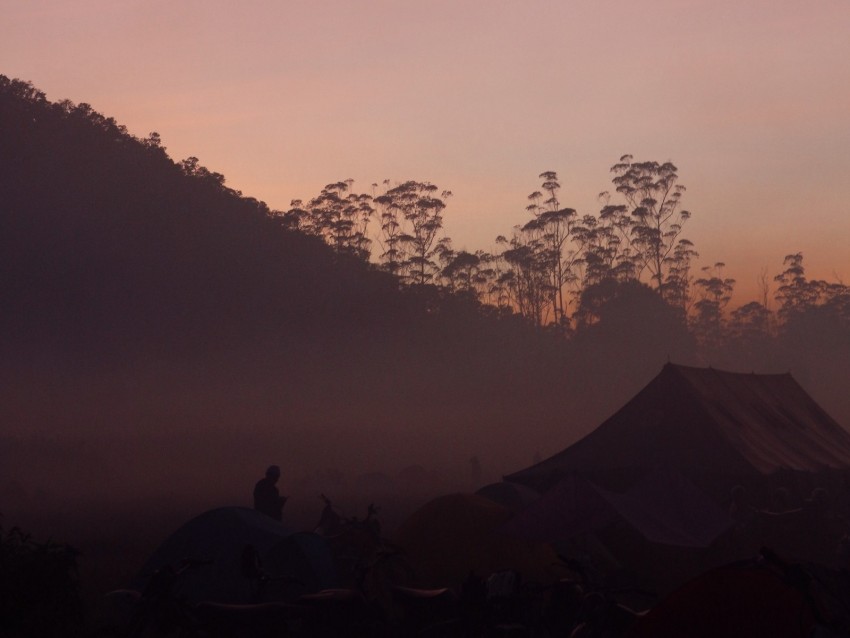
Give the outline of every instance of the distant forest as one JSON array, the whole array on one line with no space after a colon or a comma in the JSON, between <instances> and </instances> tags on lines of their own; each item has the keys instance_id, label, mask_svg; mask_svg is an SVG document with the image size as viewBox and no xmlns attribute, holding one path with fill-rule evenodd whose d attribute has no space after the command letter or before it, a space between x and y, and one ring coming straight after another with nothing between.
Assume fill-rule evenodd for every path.
<instances>
[{"instance_id":1,"label":"distant forest","mask_svg":"<svg viewBox=\"0 0 850 638\"><path fill-rule=\"evenodd\" d=\"M224 492L275 459L293 476L331 469L351 473L377 469L390 472L416 463L437 471L463 470L474 455L493 476L556 452L599 423L655 375L666 360L756 372L791 372L839 421L850 425L850 289L847 284L807 279L801 253L789 254L774 282L763 276L761 298L734 309L728 307L735 283L719 264L694 272L696 245L686 237L685 191L674 165L623 157L614 165L611 191L602 195L598 215L581 215L561 202L557 173L543 172L539 189L529 195L525 221L497 240L498 254L454 250L442 224L451 194L426 181L384 182L358 194L350 180L331 183L313 198L279 212L227 186L224 176L206 168L194 157L174 162L155 132L141 139L85 104L51 102L29 82L0 77L0 494L8 499L53 490L119 491L123 489ZM199 463L214 464L216 476L200 473Z\"/></svg>"},{"instance_id":2,"label":"distant forest","mask_svg":"<svg viewBox=\"0 0 850 638\"><path fill-rule=\"evenodd\" d=\"M694 243L682 234L691 213L681 207L685 187L678 183L678 168L670 162L638 161L626 154L611 168L613 193L600 192L601 212L580 216L575 209L561 206L557 172L540 173L541 187L527 196L528 221L513 228L510 237L497 236L500 253L454 251L450 238L442 234L443 212L451 193L427 182L408 181L394 186L385 180L383 192L376 196L377 183L372 185L373 194L352 193L352 179L329 184L308 203L296 199L282 216L289 227L320 238L338 254L351 255L367 261L373 258L372 245L377 240L379 268L396 276L402 288L430 285L445 293L469 297L506 315L520 315L530 324L568 338L600 321L609 302L638 290L651 290L690 330L703 361L718 356L718 349L734 351L786 333L798 322L818 316L846 329L850 322L850 287L839 281L808 280L801 253L785 255L782 272L770 281L765 271L760 277L760 298L728 311L736 280L725 275L722 261L693 272L692 261L699 256ZM369 237L370 224L378 227L375 241Z\"/></svg>"}]
</instances>

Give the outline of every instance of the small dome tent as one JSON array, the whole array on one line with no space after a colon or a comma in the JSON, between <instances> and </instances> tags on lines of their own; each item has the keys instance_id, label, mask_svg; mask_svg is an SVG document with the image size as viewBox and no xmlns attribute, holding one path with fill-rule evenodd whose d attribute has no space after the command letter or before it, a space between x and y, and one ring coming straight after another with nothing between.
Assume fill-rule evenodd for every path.
<instances>
[{"instance_id":1,"label":"small dome tent","mask_svg":"<svg viewBox=\"0 0 850 638\"><path fill-rule=\"evenodd\" d=\"M149 558L132 585L136 589L142 590L154 572L166 566L177 566L184 558L205 562L184 572L176 582L176 594L184 596L192 602L207 601L233 603L249 602L252 597L252 582L244 572L243 556L247 546L252 546L259 558L262 569L270 576L295 585L295 593L301 593L333 586L336 580L331 554L324 540L315 534L294 532L275 520L252 509L241 507L223 507L208 511L190 520L171 534Z\"/></svg>"}]
</instances>

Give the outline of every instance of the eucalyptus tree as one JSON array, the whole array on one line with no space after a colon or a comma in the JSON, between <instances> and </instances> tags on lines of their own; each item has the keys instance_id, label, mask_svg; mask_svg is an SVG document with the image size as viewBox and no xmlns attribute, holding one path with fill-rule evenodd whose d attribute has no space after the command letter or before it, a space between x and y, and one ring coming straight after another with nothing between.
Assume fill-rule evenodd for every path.
<instances>
[{"instance_id":1,"label":"eucalyptus tree","mask_svg":"<svg viewBox=\"0 0 850 638\"><path fill-rule=\"evenodd\" d=\"M482 300L484 291L482 287L486 282L487 275L482 271L482 252L472 253L464 250L456 251L452 249L450 240L446 238L438 242L438 257L441 264L440 278L450 291L471 294Z\"/></svg>"},{"instance_id":2,"label":"eucalyptus tree","mask_svg":"<svg viewBox=\"0 0 850 638\"><path fill-rule=\"evenodd\" d=\"M773 278L779 285L774 296L779 303L778 315L786 321L794 315L801 313L817 305L822 293L822 282L807 279L803 262L803 253L798 253L786 255L783 261L784 271Z\"/></svg>"},{"instance_id":3,"label":"eucalyptus tree","mask_svg":"<svg viewBox=\"0 0 850 638\"><path fill-rule=\"evenodd\" d=\"M452 292L457 291L457 272L451 266L458 253L453 249L451 240L448 238L441 238L437 243L435 253L439 268L437 278L438 283Z\"/></svg>"},{"instance_id":4,"label":"eucalyptus tree","mask_svg":"<svg viewBox=\"0 0 850 638\"><path fill-rule=\"evenodd\" d=\"M704 347L715 348L719 346L722 340L725 326L724 310L731 298L736 281L723 275L724 263L718 262L711 266L702 267L704 275L696 280L695 284L699 297L694 304L695 313L692 322L695 333Z\"/></svg>"},{"instance_id":5,"label":"eucalyptus tree","mask_svg":"<svg viewBox=\"0 0 850 638\"><path fill-rule=\"evenodd\" d=\"M386 245L390 245L390 236L392 242L390 250L396 251L384 258L385 266L411 285L422 285L433 282L439 269L436 262L438 237L443 225L442 211L446 208L445 200L451 196L451 192L443 190L438 196L438 187L430 183L410 180L389 189L378 200L382 207L382 230L385 234Z\"/></svg>"},{"instance_id":6,"label":"eucalyptus tree","mask_svg":"<svg viewBox=\"0 0 850 638\"><path fill-rule=\"evenodd\" d=\"M539 245L541 259L548 264L550 283L548 287L553 318L557 325L568 323L567 304L564 290L567 284L578 279L574 269L580 259L581 249L571 243L575 238L577 212L571 208L562 208L558 196L561 187L556 171L545 171L539 175L543 192L535 191L528 196L530 203L526 208L534 217L522 227L523 232L528 233L532 239L529 245Z\"/></svg>"},{"instance_id":7,"label":"eucalyptus tree","mask_svg":"<svg viewBox=\"0 0 850 638\"><path fill-rule=\"evenodd\" d=\"M730 313L729 329L732 339L739 344L746 344L765 339L770 335L770 320L771 312L764 304L758 301L751 301L737 308Z\"/></svg>"},{"instance_id":8,"label":"eucalyptus tree","mask_svg":"<svg viewBox=\"0 0 850 638\"><path fill-rule=\"evenodd\" d=\"M677 283L669 278L670 269L681 265L676 262L677 257L686 256L688 252L680 247L682 227L692 214L680 206L685 187L678 183L678 170L672 162L659 163L654 161L634 162L632 155L625 155L611 168L615 190L622 195L625 201L625 209L619 205L615 208L603 209L612 226L621 234L627 228L628 258L634 260L636 278L640 278L646 273L651 284L664 299L668 299L671 285Z\"/></svg>"},{"instance_id":9,"label":"eucalyptus tree","mask_svg":"<svg viewBox=\"0 0 850 638\"><path fill-rule=\"evenodd\" d=\"M575 263L580 279L580 289L611 281L620 283L634 279L634 268L631 261L623 258L620 248L622 243L621 239L611 226L593 215L585 215L574 229L573 233L576 241L581 247L581 256Z\"/></svg>"},{"instance_id":10,"label":"eucalyptus tree","mask_svg":"<svg viewBox=\"0 0 850 638\"><path fill-rule=\"evenodd\" d=\"M499 295L500 285L498 281L499 274L496 257L482 250L478 250L473 253L464 250L456 251L452 249L450 239L444 238L438 244L438 256L441 266L439 278L443 286L453 293L458 293L473 298L480 303L486 305L500 307L504 305Z\"/></svg>"},{"instance_id":11,"label":"eucalyptus tree","mask_svg":"<svg viewBox=\"0 0 850 638\"><path fill-rule=\"evenodd\" d=\"M510 301L519 313L537 326L541 326L548 322L550 317L548 313L552 296L552 284L550 278L550 262L542 239L517 226L510 241L503 236L497 237L496 242L506 247L500 255L507 267L500 279L508 294Z\"/></svg>"},{"instance_id":12,"label":"eucalyptus tree","mask_svg":"<svg viewBox=\"0 0 850 638\"><path fill-rule=\"evenodd\" d=\"M780 284L774 296L780 305L778 312L782 320L786 322L798 316L817 310L822 314L826 313L850 328L850 288L841 281L828 282L824 280L811 280L806 277L802 253L795 253L784 257L785 270L773 279Z\"/></svg>"},{"instance_id":13,"label":"eucalyptus tree","mask_svg":"<svg viewBox=\"0 0 850 638\"><path fill-rule=\"evenodd\" d=\"M365 260L369 259L371 242L368 236L368 227L374 212L371 195L365 194L357 194L351 191L353 179L327 184L317 196L304 205L303 200L293 200L289 211L284 214L285 223L304 232L321 238L339 254L349 254Z\"/></svg>"},{"instance_id":14,"label":"eucalyptus tree","mask_svg":"<svg viewBox=\"0 0 850 638\"><path fill-rule=\"evenodd\" d=\"M691 287L693 278L690 273L692 260L700 255L695 249L691 241L687 239L680 239L676 244L671 255L666 258L665 263L667 267L664 292L666 301L681 312L684 317L690 313L692 302Z\"/></svg>"},{"instance_id":15,"label":"eucalyptus tree","mask_svg":"<svg viewBox=\"0 0 850 638\"><path fill-rule=\"evenodd\" d=\"M499 257L483 250L476 250L475 255L478 259L478 263L473 280L478 293L479 301L489 306L501 307L499 292L498 278L501 273L499 266Z\"/></svg>"},{"instance_id":16,"label":"eucalyptus tree","mask_svg":"<svg viewBox=\"0 0 850 638\"><path fill-rule=\"evenodd\" d=\"M374 197L374 201L377 207L377 214L380 228L377 240L382 249L379 260L385 270L395 276L401 278L403 265L406 260L406 247L402 239L404 235L403 228L404 221L400 208L396 206L392 197L385 193ZM389 188L390 180L383 180L384 188ZM373 183L373 191L379 186Z\"/></svg>"},{"instance_id":17,"label":"eucalyptus tree","mask_svg":"<svg viewBox=\"0 0 850 638\"><path fill-rule=\"evenodd\" d=\"M583 239L587 246L584 257L588 271L588 284L592 285L610 280L622 283L636 278L636 261L632 244L632 230L633 223L628 206L621 204L611 204L611 194L606 191L599 194L598 198L602 204L598 217L585 216L582 226L586 235Z\"/></svg>"}]
</instances>

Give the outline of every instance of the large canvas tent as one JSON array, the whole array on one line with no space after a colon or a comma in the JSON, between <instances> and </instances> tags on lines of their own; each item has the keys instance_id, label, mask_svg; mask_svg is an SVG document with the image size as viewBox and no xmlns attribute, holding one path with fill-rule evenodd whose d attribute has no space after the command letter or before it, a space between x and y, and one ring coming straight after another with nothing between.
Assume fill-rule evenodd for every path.
<instances>
[{"instance_id":1,"label":"large canvas tent","mask_svg":"<svg viewBox=\"0 0 850 638\"><path fill-rule=\"evenodd\" d=\"M815 402L789 374L748 374L666 364L659 375L622 408L587 436L561 452L535 465L505 478L544 491L572 472L594 476L617 474L635 476L657 468L675 469L689 476L751 477L769 475L781 470L816 473L832 469L850 469L850 435Z\"/></svg>"},{"instance_id":2,"label":"large canvas tent","mask_svg":"<svg viewBox=\"0 0 850 638\"><path fill-rule=\"evenodd\" d=\"M697 548L707 547L720 535L732 526L732 521L723 510L707 496L676 471L650 473L624 494L614 493L599 487L576 475L565 478L534 503L501 526L500 531L509 535L530 540L553 543L564 542L585 533L597 531L616 521L622 521L638 532L648 541L666 545Z\"/></svg>"}]
</instances>

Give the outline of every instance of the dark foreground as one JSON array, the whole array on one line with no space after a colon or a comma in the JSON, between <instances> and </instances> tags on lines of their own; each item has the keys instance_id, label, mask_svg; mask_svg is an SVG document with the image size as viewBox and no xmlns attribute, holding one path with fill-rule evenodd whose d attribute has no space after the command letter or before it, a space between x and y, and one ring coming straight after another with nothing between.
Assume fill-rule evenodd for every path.
<instances>
[{"instance_id":1,"label":"dark foreground","mask_svg":"<svg viewBox=\"0 0 850 638\"><path fill-rule=\"evenodd\" d=\"M189 599L183 585L209 566L207 558L186 556L138 581L147 559L187 518L188 504L164 500L133 503L123 508L78 504L49 515L35 511L16 513L22 528L34 531L32 536L13 529L8 515L3 521L2 636L206 636L210 637L335 636L771 636L850 635L850 573L828 557L836 555L825 548L811 548L823 561L801 561L758 546L761 538L729 537L702 551L674 553L654 547L644 548L642 573L590 574L571 556L555 555L545 577L505 569L492 574L472 573L450 583L424 579L428 566L417 565L396 541L398 522L421 503L412 498L391 502L383 516L392 523L377 528L364 507L360 516L328 521L326 511L291 511L299 529L313 529L319 520L339 573L334 585L316 591L250 564L243 565L243 577L251 584L250 599L241 604ZM18 550L27 545L31 562L24 566ZM361 504L341 504L338 509L351 512Z\"/></svg>"}]
</instances>

